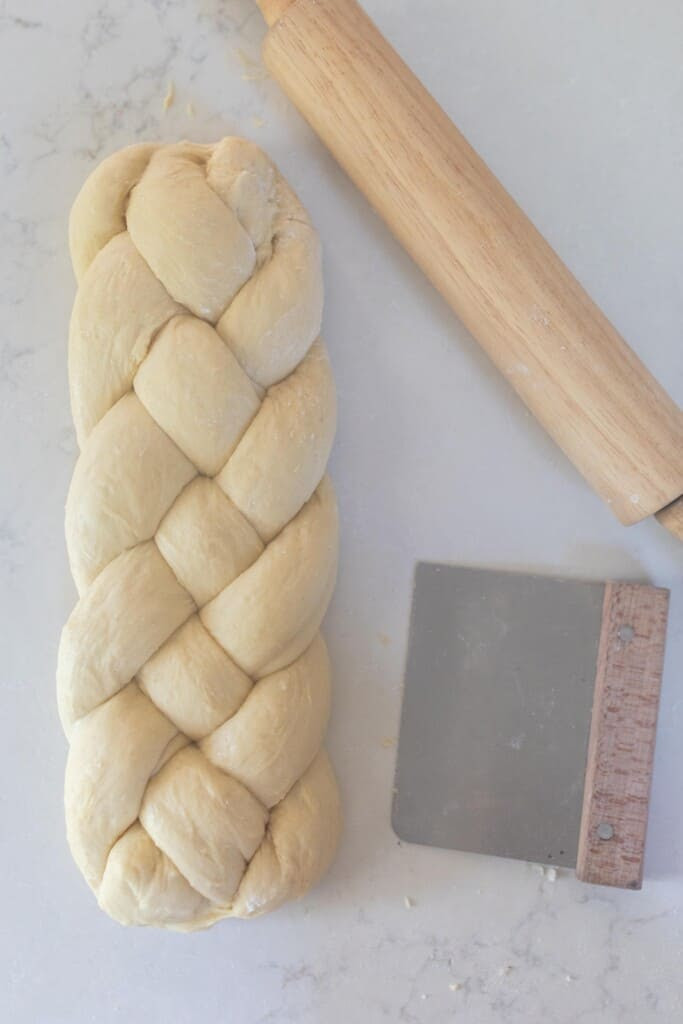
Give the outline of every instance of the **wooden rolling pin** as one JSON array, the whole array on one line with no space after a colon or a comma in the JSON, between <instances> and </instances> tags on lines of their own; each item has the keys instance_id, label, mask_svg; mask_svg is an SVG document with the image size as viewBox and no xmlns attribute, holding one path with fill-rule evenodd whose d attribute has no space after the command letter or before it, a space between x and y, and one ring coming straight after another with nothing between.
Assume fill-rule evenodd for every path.
<instances>
[{"instance_id":1,"label":"wooden rolling pin","mask_svg":"<svg viewBox=\"0 0 683 1024\"><path fill-rule=\"evenodd\" d=\"M269 27L262 54L267 68L515 389L527 406L622 522L629 525L653 514L683 541L683 414L599 310L567 268L430 95L394 51L355 0L257 0Z\"/></svg>"}]
</instances>

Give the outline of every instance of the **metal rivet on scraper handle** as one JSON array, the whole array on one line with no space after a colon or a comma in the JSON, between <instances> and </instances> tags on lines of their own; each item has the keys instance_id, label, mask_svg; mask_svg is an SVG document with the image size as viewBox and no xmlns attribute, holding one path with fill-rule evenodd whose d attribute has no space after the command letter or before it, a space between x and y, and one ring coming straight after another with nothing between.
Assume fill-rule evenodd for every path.
<instances>
[{"instance_id":1,"label":"metal rivet on scraper handle","mask_svg":"<svg viewBox=\"0 0 683 1024\"><path fill-rule=\"evenodd\" d=\"M614 835L614 831L613 826L605 822L601 822L597 827L597 834L599 838L604 841L607 841L612 839Z\"/></svg>"},{"instance_id":2,"label":"metal rivet on scraper handle","mask_svg":"<svg viewBox=\"0 0 683 1024\"><path fill-rule=\"evenodd\" d=\"M633 639L635 634L632 626L628 625L622 625L618 631L618 638L625 646Z\"/></svg>"}]
</instances>

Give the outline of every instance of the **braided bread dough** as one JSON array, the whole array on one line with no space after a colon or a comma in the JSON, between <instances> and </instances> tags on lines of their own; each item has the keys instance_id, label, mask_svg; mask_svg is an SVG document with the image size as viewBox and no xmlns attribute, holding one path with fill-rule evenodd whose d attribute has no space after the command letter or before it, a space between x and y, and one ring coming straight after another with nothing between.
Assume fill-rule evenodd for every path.
<instances>
[{"instance_id":1,"label":"braided bread dough","mask_svg":"<svg viewBox=\"0 0 683 1024\"><path fill-rule=\"evenodd\" d=\"M340 824L337 784L322 746L330 700L328 656L319 628L334 586L337 554L336 504L325 470L335 428L335 399L330 367L319 335L322 301L319 241L304 209L265 155L249 142L229 137L216 145L137 145L116 153L97 168L78 195L70 220L70 246L79 286L70 328L69 367L72 408L80 451L65 510L69 560L80 598L62 633L58 662L58 698L61 720L70 743L65 786L67 836L77 864L105 910L119 922L191 930L228 916L247 917L269 911L308 889L324 873L336 849Z\"/></svg>"}]
</instances>

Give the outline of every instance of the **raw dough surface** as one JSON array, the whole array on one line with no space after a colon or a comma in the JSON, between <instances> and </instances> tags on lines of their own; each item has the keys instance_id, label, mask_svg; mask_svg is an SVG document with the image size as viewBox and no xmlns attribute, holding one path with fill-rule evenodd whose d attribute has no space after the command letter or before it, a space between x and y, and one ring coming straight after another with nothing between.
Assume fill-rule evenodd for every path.
<instances>
[{"instance_id":1,"label":"raw dough surface","mask_svg":"<svg viewBox=\"0 0 683 1024\"><path fill-rule=\"evenodd\" d=\"M70 327L69 368L72 408L80 451L67 502L66 529L70 563L80 598L63 631L58 658L58 703L69 746L65 788L67 835L76 862L104 910L121 923L193 930L228 916L252 917L301 895L324 873L334 855L340 827L339 793L323 744L330 703L330 665L319 628L334 586L337 557L337 517L334 493L324 473L335 429L334 385L320 332L322 288L319 241L305 210L264 153L245 140L227 138L215 145L134 145L105 160L85 183L71 211L70 246L79 286Z\"/></svg>"}]
</instances>

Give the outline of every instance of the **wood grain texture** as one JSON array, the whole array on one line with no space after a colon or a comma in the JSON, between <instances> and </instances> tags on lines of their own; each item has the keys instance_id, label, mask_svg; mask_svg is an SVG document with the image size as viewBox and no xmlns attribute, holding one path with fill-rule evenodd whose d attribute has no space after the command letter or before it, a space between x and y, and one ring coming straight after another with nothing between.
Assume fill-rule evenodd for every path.
<instances>
[{"instance_id":1,"label":"wood grain texture","mask_svg":"<svg viewBox=\"0 0 683 1024\"><path fill-rule=\"evenodd\" d=\"M656 517L659 523L679 540L683 542L683 495L679 499L657 513Z\"/></svg>"},{"instance_id":2,"label":"wood grain texture","mask_svg":"<svg viewBox=\"0 0 683 1024\"><path fill-rule=\"evenodd\" d=\"M665 644L669 594L667 590L642 585L615 583L606 586L585 783L577 862L577 877L586 882L636 889L641 888L658 709ZM611 838L601 839L598 830L602 824L614 830Z\"/></svg>"},{"instance_id":3,"label":"wood grain texture","mask_svg":"<svg viewBox=\"0 0 683 1024\"><path fill-rule=\"evenodd\" d=\"M622 521L631 524L661 509L683 492L683 414L602 314L569 271L426 90L396 54L354 0L292 0L272 26L263 47L266 66L411 255L469 328L532 412Z\"/></svg>"}]
</instances>

